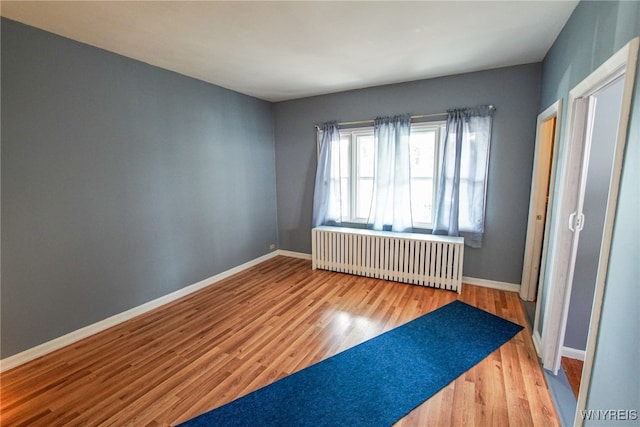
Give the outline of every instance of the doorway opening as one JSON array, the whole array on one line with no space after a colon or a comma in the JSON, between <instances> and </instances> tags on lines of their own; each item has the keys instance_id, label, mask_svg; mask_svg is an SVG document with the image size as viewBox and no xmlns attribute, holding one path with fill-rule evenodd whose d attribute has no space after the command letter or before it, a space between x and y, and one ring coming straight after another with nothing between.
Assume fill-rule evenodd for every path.
<instances>
[{"instance_id":1,"label":"doorway opening","mask_svg":"<svg viewBox=\"0 0 640 427\"><path fill-rule=\"evenodd\" d=\"M558 143L560 131L560 117L562 106L562 101L558 100L539 115L537 119L537 127L528 222L520 294L531 328L535 330L534 320L540 307L537 303L538 285L544 282L541 277L544 273L544 263L542 262L546 255L548 237L553 201L554 185L556 173L556 162ZM540 339L535 343L539 345Z\"/></svg>"}]
</instances>

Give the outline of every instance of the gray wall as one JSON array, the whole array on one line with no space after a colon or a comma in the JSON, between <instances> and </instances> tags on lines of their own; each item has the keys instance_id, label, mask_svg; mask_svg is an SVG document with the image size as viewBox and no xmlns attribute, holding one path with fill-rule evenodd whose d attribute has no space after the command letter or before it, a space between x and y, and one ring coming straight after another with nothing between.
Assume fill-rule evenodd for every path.
<instances>
[{"instance_id":1,"label":"gray wall","mask_svg":"<svg viewBox=\"0 0 640 427\"><path fill-rule=\"evenodd\" d=\"M2 18L2 128L1 164L2 240L1 358L4 358L169 293L268 253L270 244L277 243L275 169L272 104L6 20Z\"/></svg>"},{"instance_id":2,"label":"gray wall","mask_svg":"<svg viewBox=\"0 0 640 427\"><path fill-rule=\"evenodd\" d=\"M494 116L490 156L484 241L481 249L465 248L464 275L473 277L519 284L521 280L534 148L536 119L539 100L540 64L527 65L352 91L285 102L275 104L276 163L278 198L278 225L280 248L309 254L311 250L311 231L312 199L316 161L316 145L314 124L331 120L347 121L371 119L377 116L407 113L418 114L440 113L454 107L469 107L481 104L493 104L498 109Z\"/></svg>"},{"instance_id":3,"label":"gray wall","mask_svg":"<svg viewBox=\"0 0 640 427\"><path fill-rule=\"evenodd\" d=\"M640 208L640 192L637 187L640 180L640 79L637 74L616 217L597 345L591 383L587 398L587 409L639 409L640 395L640 328L640 287L637 282L640 275L640 227L637 219ZM567 99L569 90L582 80L631 39L640 35L640 2L581 2L576 9L543 62L541 110L559 98ZM620 421L611 421L609 425L625 425ZM597 425L588 421L586 425Z\"/></svg>"}]
</instances>

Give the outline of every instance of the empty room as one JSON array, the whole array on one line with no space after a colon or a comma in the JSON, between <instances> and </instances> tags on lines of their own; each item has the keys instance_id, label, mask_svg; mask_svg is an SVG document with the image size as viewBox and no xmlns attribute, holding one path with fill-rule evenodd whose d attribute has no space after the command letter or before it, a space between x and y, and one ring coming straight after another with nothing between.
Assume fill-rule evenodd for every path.
<instances>
[{"instance_id":1,"label":"empty room","mask_svg":"<svg viewBox=\"0 0 640 427\"><path fill-rule=\"evenodd\" d=\"M640 413L640 80L637 75L640 28L640 1L388 1L384 2L166 1L3 1L0 5L0 137L0 426L124 425L245 426L568 426L637 425Z\"/></svg>"}]
</instances>

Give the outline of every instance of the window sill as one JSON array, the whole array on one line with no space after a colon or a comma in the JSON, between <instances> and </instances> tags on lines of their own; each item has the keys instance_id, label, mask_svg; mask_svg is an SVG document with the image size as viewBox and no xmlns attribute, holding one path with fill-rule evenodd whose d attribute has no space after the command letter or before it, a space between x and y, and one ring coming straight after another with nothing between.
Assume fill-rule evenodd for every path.
<instances>
[{"instance_id":1,"label":"window sill","mask_svg":"<svg viewBox=\"0 0 640 427\"><path fill-rule=\"evenodd\" d=\"M368 230L372 229L366 225L368 224L356 222L343 222L339 223L326 224L328 225L326 226L356 229ZM427 234L431 234L433 230L431 228L417 227L413 227L412 231L408 231L404 233Z\"/></svg>"}]
</instances>

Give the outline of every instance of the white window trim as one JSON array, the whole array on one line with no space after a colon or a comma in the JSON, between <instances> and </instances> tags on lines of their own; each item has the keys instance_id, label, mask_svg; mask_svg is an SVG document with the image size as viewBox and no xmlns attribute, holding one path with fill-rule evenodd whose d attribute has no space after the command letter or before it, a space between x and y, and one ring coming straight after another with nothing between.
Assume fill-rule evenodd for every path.
<instances>
[{"instance_id":1,"label":"white window trim","mask_svg":"<svg viewBox=\"0 0 640 427\"><path fill-rule=\"evenodd\" d=\"M437 191L439 187L440 179L440 169L442 161L441 157L441 153L443 149L445 136L446 136L446 121L430 121L428 122L412 123L411 128L411 132L417 132L436 128L436 142L434 150L434 163L433 167L434 173L433 180L432 203L432 215L431 222L423 222L413 221L413 228L420 229L431 230L433 226L433 218L435 214L434 208L435 209L437 197Z\"/></svg>"},{"instance_id":2,"label":"white window trim","mask_svg":"<svg viewBox=\"0 0 640 427\"><path fill-rule=\"evenodd\" d=\"M350 168L349 210L351 218L347 221L343 220L343 224L359 226L364 226L367 222L368 218L353 217L357 211L357 198L351 196L357 193L357 176L359 156L357 155L358 147L355 143L357 136L373 136L374 132L373 126L360 126L358 127L344 127L340 129L340 134L341 138L349 138L350 142L349 156ZM435 121L430 121L411 123L411 133L435 129L436 133L436 143L434 151L434 168L432 202L432 207L435 208L440 179L441 155L446 135L446 121L440 120ZM435 213L432 210L432 222L425 222L413 221L413 228L421 230L431 230L433 226L433 217Z\"/></svg>"}]
</instances>

